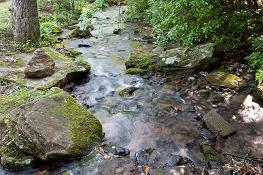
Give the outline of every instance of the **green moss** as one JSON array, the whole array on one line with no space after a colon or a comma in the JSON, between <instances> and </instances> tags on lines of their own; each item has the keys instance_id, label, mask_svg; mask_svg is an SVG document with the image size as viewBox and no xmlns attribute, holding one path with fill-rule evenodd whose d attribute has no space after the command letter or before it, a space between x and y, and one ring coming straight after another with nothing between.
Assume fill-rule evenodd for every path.
<instances>
[{"instance_id":1,"label":"green moss","mask_svg":"<svg viewBox=\"0 0 263 175\"><path fill-rule=\"evenodd\" d=\"M89 28L85 29L86 30L81 30L78 28L74 29L73 29L70 34L69 36L72 38L87 38L92 36Z\"/></svg>"},{"instance_id":2,"label":"green moss","mask_svg":"<svg viewBox=\"0 0 263 175\"><path fill-rule=\"evenodd\" d=\"M219 70L217 71L212 73L206 76L206 80L213 85L216 86L231 88L238 88L246 86L246 82L244 80L237 76L233 74L231 74L224 70Z\"/></svg>"},{"instance_id":3,"label":"green moss","mask_svg":"<svg viewBox=\"0 0 263 175\"><path fill-rule=\"evenodd\" d=\"M123 97L128 95L132 95L133 92L137 90L137 88L135 87L126 87L128 88L124 88L119 91L119 95Z\"/></svg>"},{"instance_id":4,"label":"green moss","mask_svg":"<svg viewBox=\"0 0 263 175\"><path fill-rule=\"evenodd\" d=\"M5 62L1 61L0 62L0 66L4 66L5 64Z\"/></svg>"},{"instance_id":5,"label":"green moss","mask_svg":"<svg viewBox=\"0 0 263 175\"><path fill-rule=\"evenodd\" d=\"M69 95L65 95L65 92L62 91L57 88L55 88L55 92L49 95L49 97L54 99L55 100L60 100L64 98L64 99L63 103L59 106L55 107L53 110L62 114L67 117L71 120L71 131L72 139L73 143L70 149L70 152L75 153L79 153L91 148L87 148L87 145L93 146L94 145L101 141L101 140L103 136L102 127L100 123L89 111L79 104L78 104L74 98Z\"/></svg>"},{"instance_id":6,"label":"green moss","mask_svg":"<svg viewBox=\"0 0 263 175\"><path fill-rule=\"evenodd\" d=\"M221 156L218 151L211 147L210 145L205 144L203 145L202 146L202 151L205 159L209 161L212 160L220 160L221 158Z\"/></svg>"},{"instance_id":7,"label":"green moss","mask_svg":"<svg viewBox=\"0 0 263 175\"><path fill-rule=\"evenodd\" d=\"M17 60L13 62L8 62L0 61L0 66L12 67L13 68L25 66L23 65L25 64L22 58L17 58L19 59L15 59Z\"/></svg>"},{"instance_id":8,"label":"green moss","mask_svg":"<svg viewBox=\"0 0 263 175\"><path fill-rule=\"evenodd\" d=\"M29 165L33 162L34 158L33 157L22 152L21 152L13 142L13 138L11 133L8 128L7 129L6 123L9 122L9 117L6 117L6 119L1 121L0 120L1 134L0 150L1 156L1 165L8 169L13 170L18 170L24 167Z\"/></svg>"},{"instance_id":9,"label":"green moss","mask_svg":"<svg viewBox=\"0 0 263 175\"><path fill-rule=\"evenodd\" d=\"M82 59L81 59L78 61L79 65L83 66L87 71L90 71L91 70L91 66L86 60Z\"/></svg>"},{"instance_id":10,"label":"green moss","mask_svg":"<svg viewBox=\"0 0 263 175\"><path fill-rule=\"evenodd\" d=\"M137 68L131 68L127 69L125 73L128 74L133 74L144 75L148 73L148 71L143 69Z\"/></svg>"},{"instance_id":11,"label":"green moss","mask_svg":"<svg viewBox=\"0 0 263 175\"><path fill-rule=\"evenodd\" d=\"M131 55L129 59L128 60L125 64L128 69L126 72L126 73L131 74L138 74L143 75L147 73L148 72L154 72L152 73L162 72L164 71L163 67L165 66L161 58L157 57L147 54L141 54L137 55Z\"/></svg>"},{"instance_id":12,"label":"green moss","mask_svg":"<svg viewBox=\"0 0 263 175\"><path fill-rule=\"evenodd\" d=\"M58 52L48 47L43 47L45 48L42 48L45 52L47 54L54 60L59 60L70 61L74 61L72 58Z\"/></svg>"},{"instance_id":13,"label":"green moss","mask_svg":"<svg viewBox=\"0 0 263 175\"><path fill-rule=\"evenodd\" d=\"M0 95L0 107L1 105L0 112L0 117L2 118L8 115L10 111L16 107L17 107L25 103L30 100L34 99L45 94L44 93L43 91L35 91L27 89L22 89L20 90L14 94L10 95Z\"/></svg>"}]
</instances>

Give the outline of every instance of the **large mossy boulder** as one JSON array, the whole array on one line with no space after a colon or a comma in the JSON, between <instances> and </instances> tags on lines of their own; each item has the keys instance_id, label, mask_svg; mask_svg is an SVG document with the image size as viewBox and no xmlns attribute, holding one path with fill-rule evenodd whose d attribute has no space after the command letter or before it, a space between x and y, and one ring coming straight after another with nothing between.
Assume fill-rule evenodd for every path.
<instances>
[{"instance_id":1,"label":"large mossy boulder","mask_svg":"<svg viewBox=\"0 0 263 175\"><path fill-rule=\"evenodd\" d=\"M191 48L185 48L181 47L164 51L163 51L161 55L141 54L132 54L126 63L127 73L137 73L134 71L129 71L134 69L139 70L139 75L143 72L164 73L173 72L182 75L195 73L208 68L215 63L216 59L213 57L214 51L214 44L204 44L206 45L201 45Z\"/></svg>"},{"instance_id":2,"label":"large mossy boulder","mask_svg":"<svg viewBox=\"0 0 263 175\"><path fill-rule=\"evenodd\" d=\"M234 89L238 89L246 86L247 85L245 81L241 78L224 70L218 70L214 72L209 74L206 76L206 80L211 84L215 86L230 88Z\"/></svg>"},{"instance_id":3,"label":"large mossy boulder","mask_svg":"<svg viewBox=\"0 0 263 175\"><path fill-rule=\"evenodd\" d=\"M6 168L16 170L32 164L36 158L43 160L57 159L60 160L77 158L82 156L88 154L95 145L100 142L103 136L101 123L92 114L67 93L58 88L53 88L47 92L40 91L22 90L14 94L6 95L0 95L0 103L1 107L0 112L0 144L1 164Z\"/></svg>"}]
</instances>

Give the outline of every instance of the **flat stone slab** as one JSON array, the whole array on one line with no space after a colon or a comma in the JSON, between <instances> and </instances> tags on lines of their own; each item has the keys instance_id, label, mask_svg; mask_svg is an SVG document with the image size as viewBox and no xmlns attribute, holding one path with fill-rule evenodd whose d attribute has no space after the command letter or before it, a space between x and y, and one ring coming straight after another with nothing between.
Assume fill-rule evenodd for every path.
<instances>
[{"instance_id":1,"label":"flat stone slab","mask_svg":"<svg viewBox=\"0 0 263 175\"><path fill-rule=\"evenodd\" d=\"M90 70L90 66L86 62L83 66L84 63L76 61L75 59L67 56L58 52L53 49L49 48L42 48L45 52L55 63L55 73L49 76L42 78L27 78L24 73L24 70L27 64L32 58L32 54L20 54L0 59L0 77L6 80L10 81L15 82L26 87L34 89L48 89L55 86L61 87L68 83L76 81L84 77L88 74Z\"/></svg>"},{"instance_id":2,"label":"flat stone slab","mask_svg":"<svg viewBox=\"0 0 263 175\"><path fill-rule=\"evenodd\" d=\"M235 133L236 131L236 129L229 123L219 114L216 111L212 110L205 115L203 119L206 125L209 129L212 132L219 135L219 136L226 137L230 135Z\"/></svg>"}]
</instances>

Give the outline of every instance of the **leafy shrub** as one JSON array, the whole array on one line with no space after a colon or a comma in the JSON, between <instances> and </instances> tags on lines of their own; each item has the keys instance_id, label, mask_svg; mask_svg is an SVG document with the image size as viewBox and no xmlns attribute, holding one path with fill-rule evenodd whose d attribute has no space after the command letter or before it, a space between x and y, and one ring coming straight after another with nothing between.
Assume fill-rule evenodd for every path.
<instances>
[{"instance_id":1,"label":"leafy shrub","mask_svg":"<svg viewBox=\"0 0 263 175\"><path fill-rule=\"evenodd\" d=\"M256 73L256 77L255 75L257 81L259 82L263 82L263 69L258 69Z\"/></svg>"},{"instance_id":2,"label":"leafy shrub","mask_svg":"<svg viewBox=\"0 0 263 175\"><path fill-rule=\"evenodd\" d=\"M128 0L130 15L136 18L140 16L147 15L146 19L150 22L153 28L156 39L160 42L175 42L188 45L203 42L213 42L224 47L226 49L230 49L238 47L247 41L248 37L252 34L262 30L262 11L256 9L250 4L248 5L246 0L242 0L238 2L234 1L224 1L202 0ZM231 2L235 2L232 5Z\"/></svg>"},{"instance_id":3,"label":"leafy shrub","mask_svg":"<svg viewBox=\"0 0 263 175\"><path fill-rule=\"evenodd\" d=\"M129 13L130 16L134 18L142 18L147 17L147 12L150 7L150 3L149 5L150 0L127 0L128 7Z\"/></svg>"},{"instance_id":4,"label":"leafy shrub","mask_svg":"<svg viewBox=\"0 0 263 175\"><path fill-rule=\"evenodd\" d=\"M248 62L250 66L257 69L257 68L261 68L263 65L263 34L262 36L255 38L252 43L252 47L254 52L252 54L245 58Z\"/></svg>"}]
</instances>

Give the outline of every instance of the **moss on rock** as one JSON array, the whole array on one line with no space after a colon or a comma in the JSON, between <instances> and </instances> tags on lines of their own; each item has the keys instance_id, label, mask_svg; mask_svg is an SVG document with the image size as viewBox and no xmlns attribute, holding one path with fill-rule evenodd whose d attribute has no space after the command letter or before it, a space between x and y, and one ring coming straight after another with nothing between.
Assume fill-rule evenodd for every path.
<instances>
[{"instance_id":1,"label":"moss on rock","mask_svg":"<svg viewBox=\"0 0 263 175\"><path fill-rule=\"evenodd\" d=\"M86 154L103 138L102 128L101 124L95 117L95 116L82 106L71 96L59 88L52 88L50 91L41 97L27 103L13 110L10 115L11 119L7 124L11 131L10 137L11 137L16 146L24 152L39 158L43 160L56 159L75 158Z\"/></svg>"},{"instance_id":2,"label":"moss on rock","mask_svg":"<svg viewBox=\"0 0 263 175\"><path fill-rule=\"evenodd\" d=\"M233 74L231 74L226 71L222 70L220 70L213 72L206 76L206 80L211 84L215 86L230 88L239 88L243 87L247 85L245 81L241 78Z\"/></svg>"},{"instance_id":3,"label":"moss on rock","mask_svg":"<svg viewBox=\"0 0 263 175\"><path fill-rule=\"evenodd\" d=\"M44 160L54 159L75 158L86 154L103 138L102 127L100 123L91 112L86 109L67 93L58 88L53 88L49 91L35 91L27 89L22 89L14 94L10 95L0 95L0 118L0 135L1 143L0 141L1 164L6 168L13 170L17 170L26 166L31 165L35 160L34 156Z\"/></svg>"},{"instance_id":4,"label":"moss on rock","mask_svg":"<svg viewBox=\"0 0 263 175\"><path fill-rule=\"evenodd\" d=\"M50 59L51 57L54 61L59 60L70 61L74 61L72 58L60 53L56 51L51 48L47 47L43 47L45 48L40 48L45 51L46 54L50 56Z\"/></svg>"},{"instance_id":5,"label":"moss on rock","mask_svg":"<svg viewBox=\"0 0 263 175\"><path fill-rule=\"evenodd\" d=\"M129 96L133 94L135 90L136 92L137 88L132 86L133 87L128 87L120 89L119 94L120 96L124 97L125 96Z\"/></svg>"},{"instance_id":6,"label":"moss on rock","mask_svg":"<svg viewBox=\"0 0 263 175\"><path fill-rule=\"evenodd\" d=\"M205 159L205 160L210 161L217 160L221 160L221 156L220 153L211 146L207 144L203 144L205 145L202 145L202 152Z\"/></svg>"},{"instance_id":7,"label":"moss on rock","mask_svg":"<svg viewBox=\"0 0 263 175\"><path fill-rule=\"evenodd\" d=\"M148 73L148 71L143 69L135 68L130 68L126 70L125 73L128 74L133 74L144 75Z\"/></svg>"}]
</instances>

